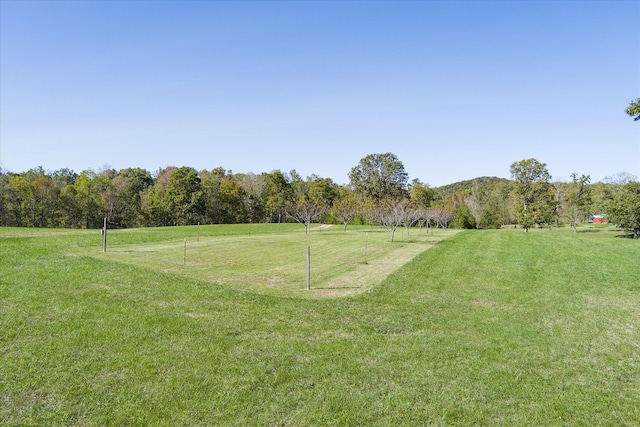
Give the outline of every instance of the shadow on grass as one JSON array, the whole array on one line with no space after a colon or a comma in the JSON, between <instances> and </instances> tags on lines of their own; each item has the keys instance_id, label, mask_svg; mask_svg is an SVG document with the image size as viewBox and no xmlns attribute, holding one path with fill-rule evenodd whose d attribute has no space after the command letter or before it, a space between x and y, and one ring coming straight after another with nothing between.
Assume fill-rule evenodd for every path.
<instances>
[{"instance_id":1,"label":"shadow on grass","mask_svg":"<svg viewBox=\"0 0 640 427\"><path fill-rule=\"evenodd\" d=\"M623 238L637 240L639 239L632 233L630 234L624 234L614 236L617 238Z\"/></svg>"},{"instance_id":2,"label":"shadow on grass","mask_svg":"<svg viewBox=\"0 0 640 427\"><path fill-rule=\"evenodd\" d=\"M112 249L108 249L107 252L112 253L157 253L160 251L154 250L124 250Z\"/></svg>"}]
</instances>

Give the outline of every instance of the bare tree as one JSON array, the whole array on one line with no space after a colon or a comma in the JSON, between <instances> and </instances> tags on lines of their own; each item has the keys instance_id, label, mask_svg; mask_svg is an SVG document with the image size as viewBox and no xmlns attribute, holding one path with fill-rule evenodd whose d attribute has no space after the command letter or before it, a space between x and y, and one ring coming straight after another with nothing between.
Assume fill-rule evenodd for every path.
<instances>
[{"instance_id":1,"label":"bare tree","mask_svg":"<svg viewBox=\"0 0 640 427\"><path fill-rule=\"evenodd\" d=\"M407 235L409 235L411 227L420 221L421 221L424 216L424 209L420 207L409 204L408 205L404 212L403 226L404 226L407 232Z\"/></svg>"},{"instance_id":2,"label":"bare tree","mask_svg":"<svg viewBox=\"0 0 640 427\"><path fill-rule=\"evenodd\" d=\"M379 206L377 212L382 225L391 232L391 240L393 243L396 230L406 222L408 207L408 202L404 199L394 199L383 202Z\"/></svg>"},{"instance_id":3,"label":"bare tree","mask_svg":"<svg viewBox=\"0 0 640 427\"><path fill-rule=\"evenodd\" d=\"M480 199L474 194L466 195L463 200L465 205L467 206L477 225L479 223L482 217L482 208L480 203Z\"/></svg>"},{"instance_id":4,"label":"bare tree","mask_svg":"<svg viewBox=\"0 0 640 427\"><path fill-rule=\"evenodd\" d=\"M484 205L487 203L482 201L484 199L478 180L473 180L472 184L471 193L464 198L464 204L468 207L471 214L474 218L477 225L481 222Z\"/></svg>"},{"instance_id":5,"label":"bare tree","mask_svg":"<svg viewBox=\"0 0 640 427\"><path fill-rule=\"evenodd\" d=\"M604 184L605 183L622 186L629 182L638 181L638 177L629 173L625 172L616 173L608 176L603 179Z\"/></svg>"},{"instance_id":6,"label":"bare tree","mask_svg":"<svg viewBox=\"0 0 640 427\"><path fill-rule=\"evenodd\" d=\"M428 209L428 217L436 223L437 227L446 228L450 222L454 219L454 214L448 210L438 207Z\"/></svg>"},{"instance_id":7,"label":"bare tree","mask_svg":"<svg viewBox=\"0 0 640 427\"><path fill-rule=\"evenodd\" d=\"M419 231L421 231L422 227L426 226L427 228L427 233L430 226L430 221L427 208L420 206L414 208L416 217L417 217L416 223L417 223L419 227Z\"/></svg>"},{"instance_id":8,"label":"bare tree","mask_svg":"<svg viewBox=\"0 0 640 427\"><path fill-rule=\"evenodd\" d=\"M322 205L310 200L299 200L290 203L287 207L286 214L296 221L304 225L306 234L310 234L310 224L315 221L321 218L322 216L327 210L326 206Z\"/></svg>"}]
</instances>

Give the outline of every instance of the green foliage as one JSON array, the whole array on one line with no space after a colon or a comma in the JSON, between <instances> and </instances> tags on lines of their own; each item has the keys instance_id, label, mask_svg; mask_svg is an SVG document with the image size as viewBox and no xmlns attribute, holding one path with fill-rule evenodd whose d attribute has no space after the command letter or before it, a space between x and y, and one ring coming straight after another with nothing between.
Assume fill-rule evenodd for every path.
<instances>
[{"instance_id":1,"label":"green foliage","mask_svg":"<svg viewBox=\"0 0 640 427\"><path fill-rule=\"evenodd\" d=\"M453 228L468 229L476 229L476 222L468 206L464 205L455 211L454 218L451 225Z\"/></svg>"},{"instance_id":2,"label":"green foliage","mask_svg":"<svg viewBox=\"0 0 640 427\"><path fill-rule=\"evenodd\" d=\"M152 174L141 168L107 169L97 172L88 169L77 174L67 168L50 173L40 167L21 173L0 173L0 226L88 228L100 228L106 216L109 228L127 228L189 224L254 223L287 221L286 209L295 201L311 200L326 211L320 220L328 223L332 222L379 225L381 208L390 200L408 200L408 210L396 218L408 229L414 224L438 223L443 227L453 219L453 214L464 206L465 210L459 214L456 226L491 228L513 223L516 217L527 227L548 224L555 220L558 226L561 219L574 226L587 214L606 213L610 202L621 191L624 184L637 179L628 173L617 174L600 183L578 182L588 176L576 177L574 184L537 182L527 187L521 182L492 177L482 177L434 189L416 179L407 186L407 177L401 162L391 153L368 155L353 171L353 177L367 177L356 192L353 181L350 186L339 186L330 179L313 174L305 179L293 169L288 175L278 170L260 174L235 174L220 167L198 172L191 168L169 166ZM526 199L528 212L524 216L525 190L539 198L536 202ZM528 167L535 167L535 159L519 162ZM434 208L431 212L447 213L429 219L427 211Z\"/></svg>"},{"instance_id":3,"label":"green foliage","mask_svg":"<svg viewBox=\"0 0 640 427\"><path fill-rule=\"evenodd\" d=\"M336 220L343 224L343 230L346 231L348 225L356 219L361 208L354 195L352 193L337 200L332 206L330 213Z\"/></svg>"},{"instance_id":4,"label":"green foliage","mask_svg":"<svg viewBox=\"0 0 640 427\"><path fill-rule=\"evenodd\" d=\"M409 189L409 194L411 202L415 206L426 208L432 205L432 204L436 198L436 189L431 188L427 185L422 183L416 179L411 182Z\"/></svg>"},{"instance_id":5,"label":"green foliage","mask_svg":"<svg viewBox=\"0 0 640 427\"><path fill-rule=\"evenodd\" d=\"M204 205L203 194L201 187L201 181L196 170L189 167L182 167L177 169L170 174L167 190L164 196L164 201L168 211L172 216L173 221L175 225L181 225L196 224L200 216L203 212Z\"/></svg>"},{"instance_id":6,"label":"green foliage","mask_svg":"<svg viewBox=\"0 0 640 427\"><path fill-rule=\"evenodd\" d=\"M265 191L265 209L270 221L279 223L283 220L288 202L293 198L293 190L286 176L281 171L277 170L266 175L266 179L267 183Z\"/></svg>"},{"instance_id":7,"label":"green foliage","mask_svg":"<svg viewBox=\"0 0 640 427\"><path fill-rule=\"evenodd\" d=\"M622 187L622 192L615 197L609 205L608 214L610 221L628 230L632 230L636 239L640 233L640 182L629 182Z\"/></svg>"},{"instance_id":8,"label":"green foliage","mask_svg":"<svg viewBox=\"0 0 640 427\"><path fill-rule=\"evenodd\" d=\"M636 121L640 120L640 98L638 98L634 101L630 102L630 103L629 107L625 110L627 114L633 117L634 117L634 121Z\"/></svg>"},{"instance_id":9,"label":"green foliage","mask_svg":"<svg viewBox=\"0 0 640 427\"><path fill-rule=\"evenodd\" d=\"M504 224L509 224L515 213L511 206L511 195L514 190L514 182L503 178L489 177L481 177L474 179L455 183L440 187L434 190L438 194L439 204L454 213L463 206L467 207L473 218L474 227L481 228L498 228ZM467 226L472 225L468 221Z\"/></svg>"},{"instance_id":10,"label":"green foliage","mask_svg":"<svg viewBox=\"0 0 640 427\"><path fill-rule=\"evenodd\" d=\"M513 163L510 169L512 177L516 182L515 190L519 197L520 203L516 213L518 221L525 231L534 225L550 224L555 216L556 206L556 202L551 190L549 182L551 177L546 168L546 164L538 161L532 158Z\"/></svg>"},{"instance_id":11,"label":"green foliage","mask_svg":"<svg viewBox=\"0 0 640 427\"><path fill-rule=\"evenodd\" d=\"M227 175L222 180L220 184L219 190L221 217L221 223L242 223L246 214L244 202L245 196L245 192L243 188L234 177Z\"/></svg>"},{"instance_id":12,"label":"green foliage","mask_svg":"<svg viewBox=\"0 0 640 427\"><path fill-rule=\"evenodd\" d=\"M13 175L9 177L8 184L8 188L6 200L8 201L9 209L13 214L15 224L20 227L27 225L26 221L29 216L26 212L27 204L31 197L31 190L28 182L24 176L18 175Z\"/></svg>"},{"instance_id":13,"label":"green foliage","mask_svg":"<svg viewBox=\"0 0 640 427\"><path fill-rule=\"evenodd\" d=\"M590 182L590 176L586 175L577 176L579 175L576 173L572 173L572 182L567 193L567 204L566 215L573 229L576 230L577 224L585 219L589 213L589 209L591 205L591 190L588 185Z\"/></svg>"},{"instance_id":14,"label":"green foliage","mask_svg":"<svg viewBox=\"0 0 640 427\"><path fill-rule=\"evenodd\" d=\"M140 218L142 211L142 202L141 195L145 190L153 185L153 179L148 171L140 168L128 168L120 171L114 181L114 186L117 191L119 217L112 219L112 222L116 222L122 227L136 227L140 226Z\"/></svg>"},{"instance_id":15,"label":"green foliage","mask_svg":"<svg viewBox=\"0 0 640 427\"><path fill-rule=\"evenodd\" d=\"M337 186L330 178L321 178L313 176L308 179L308 190L307 197L319 204L325 206L331 206L338 196Z\"/></svg>"},{"instance_id":16,"label":"green foliage","mask_svg":"<svg viewBox=\"0 0 640 427\"><path fill-rule=\"evenodd\" d=\"M238 183L242 186L244 197L245 215L250 223L265 221L265 206L263 196L267 183L265 175L256 175L251 173L237 176Z\"/></svg>"},{"instance_id":17,"label":"green foliage","mask_svg":"<svg viewBox=\"0 0 640 427\"><path fill-rule=\"evenodd\" d=\"M217 168L210 171L204 170L200 172L201 184L201 188L203 193L204 205L204 212L202 218L203 223L208 224L218 224L223 222L222 217L220 193L220 188L222 181L226 175L226 171L221 168Z\"/></svg>"},{"instance_id":18,"label":"green foliage","mask_svg":"<svg viewBox=\"0 0 640 427\"><path fill-rule=\"evenodd\" d=\"M456 193L465 192L471 192L473 186L477 185L482 192L491 193L496 187L503 186L513 187L513 183L505 178L491 177L480 177L470 180L461 181L436 188L435 191L439 194L441 199L446 199L447 197Z\"/></svg>"},{"instance_id":19,"label":"green foliage","mask_svg":"<svg viewBox=\"0 0 640 427\"><path fill-rule=\"evenodd\" d=\"M349 176L351 188L358 194L375 201L405 197L408 176L401 161L393 153L384 153L382 154L370 154L360 160L359 164L350 171Z\"/></svg>"},{"instance_id":20,"label":"green foliage","mask_svg":"<svg viewBox=\"0 0 640 427\"><path fill-rule=\"evenodd\" d=\"M500 229L502 225L501 221L497 216L495 211L490 207L486 207L483 212L481 218L480 222L478 224L478 228L485 229Z\"/></svg>"}]
</instances>

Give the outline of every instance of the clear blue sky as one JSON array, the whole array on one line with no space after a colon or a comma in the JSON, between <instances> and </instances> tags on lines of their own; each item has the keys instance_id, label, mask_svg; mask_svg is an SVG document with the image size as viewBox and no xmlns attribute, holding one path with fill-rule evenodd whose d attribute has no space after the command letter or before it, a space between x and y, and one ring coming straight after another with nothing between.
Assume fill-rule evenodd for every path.
<instances>
[{"instance_id":1,"label":"clear blue sky","mask_svg":"<svg viewBox=\"0 0 640 427\"><path fill-rule=\"evenodd\" d=\"M402 161L410 178L437 186L482 176L508 177L511 163L532 157L546 164L554 179L569 180L572 172L591 175L593 182L623 171L640 177L640 124L623 112L640 93L640 1L497 1L493 2L379 1L238 1L0 1L0 165L4 171L21 172L42 165L46 170L142 167L152 172L170 165L209 169L219 166L237 172L297 171L304 177L314 174L347 184L349 172L366 154L392 152Z\"/></svg>"}]
</instances>

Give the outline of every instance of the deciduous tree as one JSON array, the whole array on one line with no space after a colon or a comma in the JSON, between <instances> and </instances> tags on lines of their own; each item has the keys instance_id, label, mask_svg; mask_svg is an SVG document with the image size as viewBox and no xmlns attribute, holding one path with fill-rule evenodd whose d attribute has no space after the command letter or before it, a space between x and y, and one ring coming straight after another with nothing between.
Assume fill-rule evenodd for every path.
<instances>
[{"instance_id":1,"label":"deciduous tree","mask_svg":"<svg viewBox=\"0 0 640 427\"><path fill-rule=\"evenodd\" d=\"M9 176L0 169L0 226L6 226L10 225L9 219L8 200L7 200L9 192Z\"/></svg>"},{"instance_id":2,"label":"deciduous tree","mask_svg":"<svg viewBox=\"0 0 640 427\"><path fill-rule=\"evenodd\" d=\"M296 200L289 203L286 210L287 215L296 221L304 225L306 234L310 234L310 225L321 218L327 210L326 206L319 204L312 200L304 199L302 200Z\"/></svg>"},{"instance_id":3,"label":"deciduous tree","mask_svg":"<svg viewBox=\"0 0 640 427\"><path fill-rule=\"evenodd\" d=\"M610 220L612 222L627 230L632 230L634 239L638 239L640 232L640 182L630 182L624 185L621 193L616 196L610 204L607 212Z\"/></svg>"},{"instance_id":4,"label":"deciduous tree","mask_svg":"<svg viewBox=\"0 0 640 427\"><path fill-rule=\"evenodd\" d=\"M591 192L589 187L590 179L589 175L579 175L576 173L572 173L572 182L567 190L566 197L566 208L565 213L575 234L577 230L577 224L585 218L588 213L588 210L591 204Z\"/></svg>"},{"instance_id":5,"label":"deciduous tree","mask_svg":"<svg viewBox=\"0 0 640 427\"><path fill-rule=\"evenodd\" d=\"M226 171L221 167L217 167L210 171L206 170L200 171L201 184L201 188L203 192L204 206L203 222L211 224L222 223L222 215L220 195L220 186L222 181L226 175Z\"/></svg>"},{"instance_id":6,"label":"deciduous tree","mask_svg":"<svg viewBox=\"0 0 640 427\"><path fill-rule=\"evenodd\" d=\"M33 197L33 225L37 227L54 227L59 226L57 219L57 208L59 193L50 176L43 174L33 180L31 184Z\"/></svg>"},{"instance_id":7,"label":"deciduous tree","mask_svg":"<svg viewBox=\"0 0 640 427\"><path fill-rule=\"evenodd\" d=\"M97 228L101 226L102 222L100 206L100 191L98 187L98 178L95 171L89 169L81 172L75 182L76 195L78 202L78 206L81 212L83 225L87 228Z\"/></svg>"},{"instance_id":8,"label":"deciduous tree","mask_svg":"<svg viewBox=\"0 0 640 427\"><path fill-rule=\"evenodd\" d=\"M376 201L401 198L405 197L407 188L408 176L401 161L393 153L385 153L383 154L370 154L363 158L356 167L352 168L349 174L350 185L356 192Z\"/></svg>"},{"instance_id":9,"label":"deciduous tree","mask_svg":"<svg viewBox=\"0 0 640 427\"><path fill-rule=\"evenodd\" d=\"M454 219L454 214L450 211L441 207L431 207L433 208L428 208L427 213L428 222L434 221L437 227L443 228L447 228L449 223Z\"/></svg>"},{"instance_id":10,"label":"deciduous tree","mask_svg":"<svg viewBox=\"0 0 640 427\"><path fill-rule=\"evenodd\" d=\"M21 174L14 174L9 177L8 184L8 189L6 198L8 206L8 211L12 212L13 222L16 226L20 227L29 225L28 220L28 215L26 215L25 208L32 196L32 190L30 185L26 178Z\"/></svg>"},{"instance_id":11,"label":"deciduous tree","mask_svg":"<svg viewBox=\"0 0 640 427\"><path fill-rule=\"evenodd\" d=\"M555 209L555 203L549 187L549 182L551 178L545 163L541 163L534 158L512 163L510 170L512 178L516 181L516 191L520 199L520 207L517 214L518 220L526 233L533 224L543 224L552 220L552 216Z\"/></svg>"},{"instance_id":12,"label":"deciduous tree","mask_svg":"<svg viewBox=\"0 0 640 427\"><path fill-rule=\"evenodd\" d=\"M234 177L233 175L227 174L222 180L220 186L220 198L222 219L223 223L240 223L244 222L246 218L245 205L245 193L243 188Z\"/></svg>"},{"instance_id":13,"label":"deciduous tree","mask_svg":"<svg viewBox=\"0 0 640 427\"><path fill-rule=\"evenodd\" d=\"M308 184L307 191L308 198L315 201L319 204L326 206L331 206L336 198L338 197L338 186L329 178L321 178L315 175L311 175L307 180Z\"/></svg>"},{"instance_id":14,"label":"deciduous tree","mask_svg":"<svg viewBox=\"0 0 640 427\"><path fill-rule=\"evenodd\" d=\"M203 194L201 187L201 182L196 170L190 167L180 167L173 172L169 178L169 185L165 195L166 205L176 225L187 225L197 223L199 217L203 212L204 205Z\"/></svg>"},{"instance_id":15,"label":"deciduous tree","mask_svg":"<svg viewBox=\"0 0 640 427\"><path fill-rule=\"evenodd\" d=\"M271 222L280 223L286 212L288 202L293 199L293 190L291 185L285 174L278 170L276 170L266 175L267 184L264 192L265 206L265 213L269 217Z\"/></svg>"},{"instance_id":16,"label":"deciduous tree","mask_svg":"<svg viewBox=\"0 0 640 427\"><path fill-rule=\"evenodd\" d=\"M403 225L407 220L408 203L406 199L400 198L396 199L388 199L383 201L378 204L376 211L378 215L381 225L391 232L391 242L393 242L397 228Z\"/></svg>"},{"instance_id":17,"label":"deciduous tree","mask_svg":"<svg viewBox=\"0 0 640 427\"><path fill-rule=\"evenodd\" d=\"M239 184L242 186L245 199L245 204L249 221L250 222L261 222L264 218L264 207L263 194L267 184L265 175L256 175L252 173L241 175L238 179Z\"/></svg>"},{"instance_id":18,"label":"deciduous tree","mask_svg":"<svg viewBox=\"0 0 640 427\"><path fill-rule=\"evenodd\" d=\"M436 193L434 189L430 188L428 184L424 184L417 179L414 179L409 185L409 191L410 199L413 205L425 208L429 207L436 198Z\"/></svg>"},{"instance_id":19,"label":"deciduous tree","mask_svg":"<svg viewBox=\"0 0 640 427\"><path fill-rule=\"evenodd\" d=\"M359 205L354 195L351 193L335 201L331 207L330 214L337 220L343 224L343 231L346 231L347 227L357 216L359 211Z\"/></svg>"}]
</instances>

